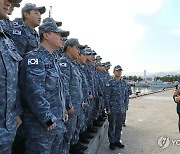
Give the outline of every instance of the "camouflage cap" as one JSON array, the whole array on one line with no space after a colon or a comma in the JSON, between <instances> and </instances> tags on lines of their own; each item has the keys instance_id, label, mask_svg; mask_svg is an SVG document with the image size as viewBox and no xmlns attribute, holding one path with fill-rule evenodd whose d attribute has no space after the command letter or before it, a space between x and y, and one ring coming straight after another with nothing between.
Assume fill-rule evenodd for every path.
<instances>
[{"instance_id":1,"label":"camouflage cap","mask_svg":"<svg viewBox=\"0 0 180 154\"><path fill-rule=\"evenodd\" d=\"M92 51L92 55L97 55L97 54L93 49Z\"/></svg>"},{"instance_id":2,"label":"camouflage cap","mask_svg":"<svg viewBox=\"0 0 180 154\"><path fill-rule=\"evenodd\" d=\"M95 65L96 67L101 66L102 66L102 63L101 62L97 62Z\"/></svg>"},{"instance_id":3,"label":"camouflage cap","mask_svg":"<svg viewBox=\"0 0 180 154\"><path fill-rule=\"evenodd\" d=\"M26 3L24 7L22 9L22 14L27 11L32 10L39 10L40 14L44 14L46 12L46 8L44 6L40 7L36 7L36 5L31 3Z\"/></svg>"},{"instance_id":4,"label":"camouflage cap","mask_svg":"<svg viewBox=\"0 0 180 154\"><path fill-rule=\"evenodd\" d=\"M112 66L110 62L109 61L104 63L106 64L104 65L108 66Z\"/></svg>"},{"instance_id":5,"label":"camouflage cap","mask_svg":"<svg viewBox=\"0 0 180 154\"><path fill-rule=\"evenodd\" d=\"M78 40L79 39L73 38L69 38L71 39L67 39L64 44L64 49L68 47L66 46L75 46L79 48L79 49L83 49L86 47L82 45L80 45L80 44Z\"/></svg>"},{"instance_id":6,"label":"camouflage cap","mask_svg":"<svg viewBox=\"0 0 180 154\"><path fill-rule=\"evenodd\" d=\"M101 66L104 67L105 65L105 63L101 63Z\"/></svg>"},{"instance_id":7,"label":"camouflage cap","mask_svg":"<svg viewBox=\"0 0 180 154\"><path fill-rule=\"evenodd\" d=\"M101 56L99 56L99 55L95 57L95 60L99 60L102 59Z\"/></svg>"},{"instance_id":8,"label":"camouflage cap","mask_svg":"<svg viewBox=\"0 0 180 154\"><path fill-rule=\"evenodd\" d=\"M119 65L118 65L114 67L114 71L122 70L122 67Z\"/></svg>"},{"instance_id":9,"label":"camouflage cap","mask_svg":"<svg viewBox=\"0 0 180 154\"><path fill-rule=\"evenodd\" d=\"M86 50L82 49L81 48L80 54L87 55L87 54Z\"/></svg>"},{"instance_id":10,"label":"camouflage cap","mask_svg":"<svg viewBox=\"0 0 180 154\"><path fill-rule=\"evenodd\" d=\"M62 37L67 37L69 35L69 31L61 30L63 29L58 28L55 22L45 22L47 23L43 23L43 24L39 26L39 35L41 35L46 32L53 32L60 33Z\"/></svg>"},{"instance_id":11,"label":"camouflage cap","mask_svg":"<svg viewBox=\"0 0 180 154\"><path fill-rule=\"evenodd\" d=\"M43 18L43 23L48 22L55 22L58 27L60 27L62 24L63 23L59 21L55 21L52 17L48 17L44 19Z\"/></svg>"},{"instance_id":12,"label":"camouflage cap","mask_svg":"<svg viewBox=\"0 0 180 154\"><path fill-rule=\"evenodd\" d=\"M92 49L88 47L88 48L83 49L86 51L87 55L92 55L93 51Z\"/></svg>"},{"instance_id":13,"label":"camouflage cap","mask_svg":"<svg viewBox=\"0 0 180 154\"><path fill-rule=\"evenodd\" d=\"M21 3L22 0L7 0L11 3Z\"/></svg>"}]
</instances>

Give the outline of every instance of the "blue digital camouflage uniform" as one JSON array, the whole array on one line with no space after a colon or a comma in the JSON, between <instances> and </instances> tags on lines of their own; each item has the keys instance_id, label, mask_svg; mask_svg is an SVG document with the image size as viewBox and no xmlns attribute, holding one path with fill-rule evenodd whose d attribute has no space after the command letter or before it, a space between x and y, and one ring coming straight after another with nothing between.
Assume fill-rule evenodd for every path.
<instances>
[{"instance_id":1,"label":"blue digital camouflage uniform","mask_svg":"<svg viewBox=\"0 0 180 154\"><path fill-rule=\"evenodd\" d=\"M58 147L63 145L63 136L66 130L63 120L65 112L66 112L65 105L64 91L62 83L62 79L60 70L59 65L53 54L51 54L47 51L41 46L34 50L25 56L20 66L20 73L19 77L20 81L19 85L22 98L23 115L22 118L24 126L26 133L26 152L29 153L62 153L62 148ZM47 128L53 123L57 124L56 128L51 131L47 131Z\"/></svg>"},{"instance_id":2,"label":"blue digital camouflage uniform","mask_svg":"<svg viewBox=\"0 0 180 154\"><path fill-rule=\"evenodd\" d=\"M87 69L85 64L83 64L82 66L81 64L81 69L82 77L84 81L83 85L82 83L83 93L84 102L85 114L85 127L87 128L89 124L90 117L92 116L91 113L92 115L91 108L92 108L90 103L92 102L89 100L89 95L92 94L92 90L89 85L88 82L87 74L87 70L85 69Z\"/></svg>"},{"instance_id":3,"label":"blue digital camouflage uniform","mask_svg":"<svg viewBox=\"0 0 180 154\"><path fill-rule=\"evenodd\" d=\"M82 79L82 90L83 96L84 108L81 108L81 112L80 115L82 116L77 116L81 119L79 120L80 124L80 128L81 132L84 132L86 130L87 126L87 121L88 115L87 113L89 109L89 99L88 101L89 94L89 90L87 80L86 75L84 71L84 65L78 64L78 68L80 73L81 73Z\"/></svg>"},{"instance_id":4,"label":"blue digital camouflage uniform","mask_svg":"<svg viewBox=\"0 0 180 154\"><path fill-rule=\"evenodd\" d=\"M126 96L125 103L124 108L125 106L125 112L123 113L124 121L123 119L123 124L125 124L126 116L126 111L128 110L129 102L129 97L132 93L131 86L127 83L124 81L126 86Z\"/></svg>"},{"instance_id":5,"label":"blue digital camouflage uniform","mask_svg":"<svg viewBox=\"0 0 180 154\"><path fill-rule=\"evenodd\" d=\"M36 30L32 29L27 25L23 22L24 23L22 23L14 21L13 22L13 28L11 32L11 35L14 42L16 46L18 53L23 57L24 57L26 53L38 47L39 45L39 36L37 32L36 31Z\"/></svg>"},{"instance_id":6,"label":"blue digital camouflage uniform","mask_svg":"<svg viewBox=\"0 0 180 154\"><path fill-rule=\"evenodd\" d=\"M12 29L9 30L9 32L15 44L17 50L19 54L23 57L24 57L26 53L32 50L33 50L39 46L39 36L37 32L29 27L29 26L25 24L22 18L15 18L12 22ZM25 134L23 122L20 127L17 130L17 131L14 143L13 144L13 151L16 151L18 154L20 149L22 151L24 150ZM21 101L20 99L19 101ZM21 117L21 114L20 115Z\"/></svg>"},{"instance_id":7,"label":"blue digital camouflage uniform","mask_svg":"<svg viewBox=\"0 0 180 154\"><path fill-rule=\"evenodd\" d=\"M102 72L97 70L96 69L94 78L95 82L95 92L96 94L94 99L95 101L94 117L94 118L96 121L101 114L102 112L102 103L103 99L102 99L104 91L103 79Z\"/></svg>"},{"instance_id":8,"label":"blue digital camouflage uniform","mask_svg":"<svg viewBox=\"0 0 180 154\"><path fill-rule=\"evenodd\" d=\"M0 99L1 97L0 104L1 105L0 112L0 153L11 153L11 151L10 146L14 139L16 131L16 115L17 117L16 109L15 105L16 105L17 90L18 72L18 65L20 60L22 59L17 52L12 41L7 33L3 31L2 27L0 25L0 77Z\"/></svg>"},{"instance_id":9,"label":"blue digital camouflage uniform","mask_svg":"<svg viewBox=\"0 0 180 154\"><path fill-rule=\"evenodd\" d=\"M94 81L94 70L95 72L93 65L92 67L89 63L85 63L85 73L86 75L89 88L89 95L93 95L93 97L95 96L95 92ZM93 121L94 117L93 113L95 105L94 104L95 101L92 99L93 100L89 100L89 116L90 114L88 121L88 126L92 126L93 125Z\"/></svg>"},{"instance_id":10,"label":"blue digital camouflage uniform","mask_svg":"<svg viewBox=\"0 0 180 154\"><path fill-rule=\"evenodd\" d=\"M66 91L66 97L68 100L66 99L66 106L67 110L73 107L74 109L74 115L70 116L68 121L65 123L67 128L67 133L65 134L64 153L69 153L70 146L70 142L71 140L71 144L77 144L77 143L79 139L79 131L81 130L77 130L77 117L80 116L80 112L82 107L83 98L82 89L82 80L81 75L77 66L77 62L69 57L65 54L64 55L61 59L60 57L60 62L59 64L65 80L64 83L64 84Z\"/></svg>"},{"instance_id":11,"label":"blue digital camouflage uniform","mask_svg":"<svg viewBox=\"0 0 180 154\"><path fill-rule=\"evenodd\" d=\"M10 31L12 31L13 24L12 23L9 19L2 19L4 20L0 20L0 24L2 27L3 31L7 32L10 36Z\"/></svg>"},{"instance_id":12,"label":"blue digital camouflage uniform","mask_svg":"<svg viewBox=\"0 0 180 154\"><path fill-rule=\"evenodd\" d=\"M109 127L108 134L110 144L111 143L120 142L121 136L122 127L123 121L124 103L126 98L126 84L125 86L124 81L121 80L117 81L115 78L110 80L109 81L106 85L106 103L105 101L106 110L110 110L110 115L108 115Z\"/></svg>"}]
</instances>

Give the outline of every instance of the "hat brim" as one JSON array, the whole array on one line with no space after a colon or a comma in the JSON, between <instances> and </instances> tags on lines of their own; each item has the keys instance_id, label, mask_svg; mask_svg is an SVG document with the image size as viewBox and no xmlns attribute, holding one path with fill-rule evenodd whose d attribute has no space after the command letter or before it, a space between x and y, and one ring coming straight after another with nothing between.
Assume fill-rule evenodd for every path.
<instances>
[{"instance_id":1,"label":"hat brim","mask_svg":"<svg viewBox=\"0 0 180 154\"><path fill-rule=\"evenodd\" d=\"M59 28L57 28L54 32L60 33L62 37L68 37L70 33L69 31L63 30Z\"/></svg>"},{"instance_id":2,"label":"hat brim","mask_svg":"<svg viewBox=\"0 0 180 154\"><path fill-rule=\"evenodd\" d=\"M11 3L21 3L22 0L7 0Z\"/></svg>"},{"instance_id":3,"label":"hat brim","mask_svg":"<svg viewBox=\"0 0 180 154\"><path fill-rule=\"evenodd\" d=\"M46 12L46 8L44 6L42 7L35 7L34 11L35 10L39 10L40 14L44 14Z\"/></svg>"},{"instance_id":4,"label":"hat brim","mask_svg":"<svg viewBox=\"0 0 180 154\"><path fill-rule=\"evenodd\" d=\"M12 3L13 6L19 8L20 6L20 4L18 3Z\"/></svg>"},{"instance_id":5,"label":"hat brim","mask_svg":"<svg viewBox=\"0 0 180 154\"><path fill-rule=\"evenodd\" d=\"M121 69L114 69L114 71L120 71L118 70L124 71Z\"/></svg>"},{"instance_id":6,"label":"hat brim","mask_svg":"<svg viewBox=\"0 0 180 154\"><path fill-rule=\"evenodd\" d=\"M60 32L62 37L68 37L70 33L71 32L63 30Z\"/></svg>"},{"instance_id":7,"label":"hat brim","mask_svg":"<svg viewBox=\"0 0 180 154\"><path fill-rule=\"evenodd\" d=\"M85 46L81 45L76 46L80 49L85 49Z\"/></svg>"}]
</instances>

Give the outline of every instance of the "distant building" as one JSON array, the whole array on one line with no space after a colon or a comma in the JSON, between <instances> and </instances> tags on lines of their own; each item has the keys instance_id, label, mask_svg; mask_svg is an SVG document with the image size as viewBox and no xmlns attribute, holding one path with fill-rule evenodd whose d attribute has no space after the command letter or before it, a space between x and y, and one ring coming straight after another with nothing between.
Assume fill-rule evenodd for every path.
<instances>
[{"instance_id":1,"label":"distant building","mask_svg":"<svg viewBox=\"0 0 180 154\"><path fill-rule=\"evenodd\" d=\"M146 70L144 70L144 81L146 81Z\"/></svg>"}]
</instances>

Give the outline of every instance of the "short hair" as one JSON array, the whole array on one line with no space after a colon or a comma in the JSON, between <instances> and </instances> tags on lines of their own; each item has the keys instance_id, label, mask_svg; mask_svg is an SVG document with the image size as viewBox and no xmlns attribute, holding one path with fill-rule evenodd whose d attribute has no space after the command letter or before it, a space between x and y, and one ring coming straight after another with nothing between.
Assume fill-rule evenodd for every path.
<instances>
[{"instance_id":1,"label":"short hair","mask_svg":"<svg viewBox=\"0 0 180 154\"><path fill-rule=\"evenodd\" d=\"M40 36L40 44L44 39L43 34L44 34L43 32ZM52 32L44 32L50 34Z\"/></svg>"},{"instance_id":2,"label":"short hair","mask_svg":"<svg viewBox=\"0 0 180 154\"><path fill-rule=\"evenodd\" d=\"M24 13L27 12L29 15L32 10L28 10L26 11L22 13L22 18L24 22L25 20L25 18Z\"/></svg>"},{"instance_id":3,"label":"short hair","mask_svg":"<svg viewBox=\"0 0 180 154\"><path fill-rule=\"evenodd\" d=\"M63 50L64 50L65 53L66 51L69 46L72 47L76 45L68 45L66 46L65 46Z\"/></svg>"}]
</instances>

